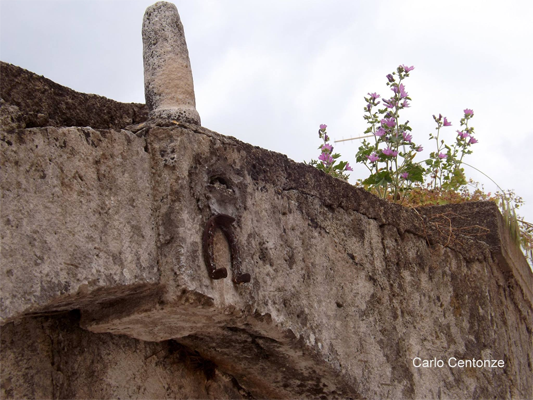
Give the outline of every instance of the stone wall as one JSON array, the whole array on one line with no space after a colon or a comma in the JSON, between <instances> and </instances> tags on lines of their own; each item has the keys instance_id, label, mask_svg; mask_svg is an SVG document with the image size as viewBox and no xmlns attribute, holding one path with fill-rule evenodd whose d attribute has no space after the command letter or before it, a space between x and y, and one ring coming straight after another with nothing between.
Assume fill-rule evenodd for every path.
<instances>
[{"instance_id":1,"label":"stone wall","mask_svg":"<svg viewBox=\"0 0 533 400\"><path fill-rule=\"evenodd\" d=\"M198 353L174 341L157 342L145 342L118 335L104 334L95 335L79 328L79 312L72 312L52 317L28 318L2 327L2 366L1 397L20 399L109 399L114 398L169 399L186 398L195 399L249 399L248 393L238 385L235 379L219 370L215 364L202 358Z\"/></svg>"},{"instance_id":2,"label":"stone wall","mask_svg":"<svg viewBox=\"0 0 533 400\"><path fill-rule=\"evenodd\" d=\"M112 127L24 127L5 123L0 136L1 231L0 314L2 321L2 397L58 397L317 398L533 398L533 368L531 271L521 254L513 250L494 203L472 203L453 208L408 209L388 203L306 165L197 126L169 120L152 120L134 124L131 118ZM221 228L214 230L212 254L218 266L228 270L227 279L211 280L204 259L204 230L211 216L221 214L233 217L234 244L227 241ZM451 368L446 362L452 357L463 360L480 359L504 361L504 368ZM444 360L444 367L415 368L413 358ZM232 283L236 265L251 276L250 283ZM13 107L2 87L3 107ZM87 110L99 116L99 102ZM27 88L36 84L28 74ZM26 113L19 102L17 112Z\"/></svg>"},{"instance_id":3,"label":"stone wall","mask_svg":"<svg viewBox=\"0 0 533 400\"><path fill-rule=\"evenodd\" d=\"M0 70L2 79L0 81L0 121L4 130L52 126L59 127L82 126L91 127L97 129L120 129L128 125L145 121L149 112L145 105L133 103L127 104L117 102L98 95L79 93L56 83L44 77L11 64L0 61Z\"/></svg>"}]
</instances>

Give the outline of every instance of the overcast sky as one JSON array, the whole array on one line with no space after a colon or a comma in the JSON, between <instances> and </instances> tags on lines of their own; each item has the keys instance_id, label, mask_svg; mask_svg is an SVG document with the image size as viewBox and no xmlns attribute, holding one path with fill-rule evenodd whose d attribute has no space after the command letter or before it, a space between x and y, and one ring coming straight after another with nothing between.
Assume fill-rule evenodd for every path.
<instances>
[{"instance_id":1,"label":"overcast sky","mask_svg":"<svg viewBox=\"0 0 533 400\"><path fill-rule=\"evenodd\" d=\"M443 113L454 125L443 131L446 139L453 142L464 108L472 108L475 114L473 122L479 142L465 161L480 169L506 189L513 189L528 202L520 213L533 222L533 79L532 75L533 1L529 0L450 0L442 1L402 0L376 1L338 0L175 0L185 29L195 84L197 108L205 127L267 149L283 153L298 162L318 157L318 124L327 123L330 136L335 140L362 135L366 127L363 118L364 97L369 91L391 96L384 77L400 64L416 66L405 86L413 102L401 120L410 120L415 141L427 150L419 156L422 161L433 148L426 137L435 129L432 114ZM154 0L0 0L0 59L22 67L78 91L98 94L123 102L144 102L141 26L144 11ZM336 143L335 150L353 165L359 141ZM496 191L495 186L486 178L465 166L468 176L484 184L487 191ZM351 181L368 176L365 168L354 166Z\"/></svg>"}]
</instances>

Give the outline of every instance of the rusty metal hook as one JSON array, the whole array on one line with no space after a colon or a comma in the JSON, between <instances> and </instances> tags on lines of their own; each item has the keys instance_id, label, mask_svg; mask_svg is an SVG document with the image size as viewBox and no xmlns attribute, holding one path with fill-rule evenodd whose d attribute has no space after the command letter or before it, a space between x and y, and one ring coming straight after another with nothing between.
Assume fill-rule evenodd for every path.
<instances>
[{"instance_id":1,"label":"rusty metal hook","mask_svg":"<svg viewBox=\"0 0 533 400\"><path fill-rule=\"evenodd\" d=\"M203 233L202 240L204 261L207 267L209 275L212 279L222 279L228 277L227 269L223 267L217 268L214 259L214 236L217 229L220 229L228 241L231 255L231 261L233 273L233 277L232 281L237 284L250 282L251 278L250 274L241 272L241 261L236 238L231 225L236 219L226 214L219 214L212 217L208 220Z\"/></svg>"}]
</instances>

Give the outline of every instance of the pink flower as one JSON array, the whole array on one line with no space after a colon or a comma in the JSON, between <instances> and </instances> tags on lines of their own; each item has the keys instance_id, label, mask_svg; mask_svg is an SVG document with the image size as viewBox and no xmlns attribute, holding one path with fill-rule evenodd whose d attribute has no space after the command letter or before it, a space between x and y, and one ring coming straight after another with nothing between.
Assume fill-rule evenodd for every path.
<instances>
[{"instance_id":1,"label":"pink flower","mask_svg":"<svg viewBox=\"0 0 533 400\"><path fill-rule=\"evenodd\" d=\"M321 124L320 126L320 130L324 131L325 129L326 131L327 125L325 124Z\"/></svg>"},{"instance_id":2,"label":"pink flower","mask_svg":"<svg viewBox=\"0 0 533 400\"><path fill-rule=\"evenodd\" d=\"M405 108L411 107L410 106L407 100L405 100L402 102L402 106Z\"/></svg>"},{"instance_id":3,"label":"pink flower","mask_svg":"<svg viewBox=\"0 0 533 400\"><path fill-rule=\"evenodd\" d=\"M331 153L332 149L333 151L333 146L329 144L323 144L321 148L322 152L327 151Z\"/></svg>"},{"instance_id":4,"label":"pink flower","mask_svg":"<svg viewBox=\"0 0 533 400\"><path fill-rule=\"evenodd\" d=\"M381 137L386 133L385 129L383 127L379 127L381 128L378 128L375 134L376 136Z\"/></svg>"},{"instance_id":5,"label":"pink flower","mask_svg":"<svg viewBox=\"0 0 533 400\"><path fill-rule=\"evenodd\" d=\"M345 170L348 171L353 171L353 169L349 164L348 162L345 167Z\"/></svg>"},{"instance_id":6,"label":"pink flower","mask_svg":"<svg viewBox=\"0 0 533 400\"><path fill-rule=\"evenodd\" d=\"M390 128L394 127L396 123L395 118L391 118L393 117L389 118L388 118L381 120L381 124L386 126Z\"/></svg>"},{"instance_id":7,"label":"pink flower","mask_svg":"<svg viewBox=\"0 0 533 400\"><path fill-rule=\"evenodd\" d=\"M395 81L393 76L391 75L393 74L389 74L386 76L389 81L389 82L393 82Z\"/></svg>"},{"instance_id":8,"label":"pink flower","mask_svg":"<svg viewBox=\"0 0 533 400\"><path fill-rule=\"evenodd\" d=\"M394 92L395 93L400 93L400 97L403 98L409 97L408 96L408 94L405 90L405 86L402 84L400 84L398 88L398 86L393 86L392 89Z\"/></svg>"},{"instance_id":9,"label":"pink flower","mask_svg":"<svg viewBox=\"0 0 533 400\"><path fill-rule=\"evenodd\" d=\"M375 162L379 160L379 157L374 153L373 153L369 156L366 157L372 162Z\"/></svg>"},{"instance_id":10,"label":"pink flower","mask_svg":"<svg viewBox=\"0 0 533 400\"><path fill-rule=\"evenodd\" d=\"M397 103L393 100L395 99L386 100L384 99L383 101L387 108L394 108L396 104Z\"/></svg>"},{"instance_id":11,"label":"pink flower","mask_svg":"<svg viewBox=\"0 0 533 400\"><path fill-rule=\"evenodd\" d=\"M371 98L375 100L376 99L380 97L380 95L376 93L368 93L368 94Z\"/></svg>"},{"instance_id":12,"label":"pink flower","mask_svg":"<svg viewBox=\"0 0 533 400\"><path fill-rule=\"evenodd\" d=\"M405 88L403 84L401 84L400 87L400 94L401 98L405 98L408 97L408 93L405 90Z\"/></svg>"},{"instance_id":13,"label":"pink flower","mask_svg":"<svg viewBox=\"0 0 533 400\"><path fill-rule=\"evenodd\" d=\"M398 154L398 152L387 147L387 148L382 150L382 153L387 156L389 156L396 157Z\"/></svg>"},{"instance_id":14,"label":"pink flower","mask_svg":"<svg viewBox=\"0 0 533 400\"><path fill-rule=\"evenodd\" d=\"M443 125L444 127L449 126L453 125L451 123L451 122L448 121L446 117L444 117L444 121Z\"/></svg>"},{"instance_id":15,"label":"pink flower","mask_svg":"<svg viewBox=\"0 0 533 400\"><path fill-rule=\"evenodd\" d=\"M421 146L417 146L419 147L415 150L418 152L419 152L423 151L423 147Z\"/></svg>"},{"instance_id":16,"label":"pink flower","mask_svg":"<svg viewBox=\"0 0 533 400\"><path fill-rule=\"evenodd\" d=\"M369 111L370 113L372 106L372 104L368 103L366 107L367 111Z\"/></svg>"},{"instance_id":17,"label":"pink flower","mask_svg":"<svg viewBox=\"0 0 533 400\"><path fill-rule=\"evenodd\" d=\"M457 131L458 135L461 139L466 139L469 135L469 134L465 132Z\"/></svg>"},{"instance_id":18,"label":"pink flower","mask_svg":"<svg viewBox=\"0 0 533 400\"><path fill-rule=\"evenodd\" d=\"M408 172L404 172L400 174L401 178L406 179L408 178L409 174Z\"/></svg>"},{"instance_id":19,"label":"pink flower","mask_svg":"<svg viewBox=\"0 0 533 400\"><path fill-rule=\"evenodd\" d=\"M469 144L473 144L478 143L477 139L473 138L475 137L470 137Z\"/></svg>"},{"instance_id":20,"label":"pink flower","mask_svg":"<svg viewBox=\"0 0 533 400\"><path fill-rule=\"evenodd\" d=\"M471 109L465 109L464 112L465 116L469 115L473 115L473 110Z\"/></svg>"},{"instance_id":21,"label":"pink flower","mask_svg":"<svg viewBox=\"0 0 533 400\"><path fill-rule=\"evenodd\" d=\"M403 68L406 73L407 73L414 69L414 66L409 67L405 65L402 65Z\"/></svg>"},{"instance_id":22,"label":"pink flower","mask_svg":"<svg viewBox=\"0 0 533 400\"><path fill-rule=\"evenodd\" d=\"M324 164L333 164L334 160L330 153L323 153L319 156L319 160L323 161Z\"/></svg>"},{"instance_id":23,"label":"pink flower","mask_svg":"<svg viewBox=\"0 0 533 400\"><path fill-rule=\"evenodd\" d=\"M441 153L439 153L438 156L440 159L444 159L447 158L447 154Z\"/></svg>"},{"instance_id":24,"label":"pink flower","mask_svg":"<svg viewBox=\"0 0 533 400\"><path fill-rule=\"evenodd\" d=\"M402 132L403 139L408 142L410 143L412 139L412 135L410 134L405 133L407 132Z\"/></svg>"}]
</instances>

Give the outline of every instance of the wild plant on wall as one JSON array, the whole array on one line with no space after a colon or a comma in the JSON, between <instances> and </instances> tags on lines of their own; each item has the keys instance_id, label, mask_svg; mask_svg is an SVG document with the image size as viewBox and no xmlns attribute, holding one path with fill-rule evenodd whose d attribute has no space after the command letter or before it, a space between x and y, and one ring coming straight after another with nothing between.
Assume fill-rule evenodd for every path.
<instances>
[{"instance_id":1,"label":"wild plant on wall","mask_svg":"<svg viewBox=\"0 0 533 400\"><path fill-rule=\"evenodd\" d=\"M420 160L419 154L424 150L417 142L408 121L401 120L401 111L410 107L412 100L407 91L405 81L415 66L400 65L394 72L386 75L386 84L392 92L389 98L373 92L364 97L366 104L363 117L369 126L364 133L373 137L370 141L364 139L355 156L356 162L365 166L369 172L369 177L357 179L357 184L382 198L413 207L425 205L460 203L469 201L490 200L497 203L516 243L521 247L533 269L533 225L517 215L516 210L524 204L523 200L512 191L505 191L497 185L500 191L494 195L484 192L477 183L467 179L463 165L478 169L464 162L464 157L472 153L472 146L478 143L471 121L475 112L469 108L464 109L454 141L450 144L445 141L441 130L451 128L453 123L440 114L432 116L436 124L435 132L429 134L429 139L435 142L435 148L426 159ZM347 161L337 161L342 155L333 152L333 147L328 143L330 139L326 131L327 125L321 124L318 134L323 143L319 148L321 153L317 160L311 160L310 164L336 178L348 180L347 172L352 170ZM469 186L475 189L470 191Z\"/></svg>"}]
</instances>

